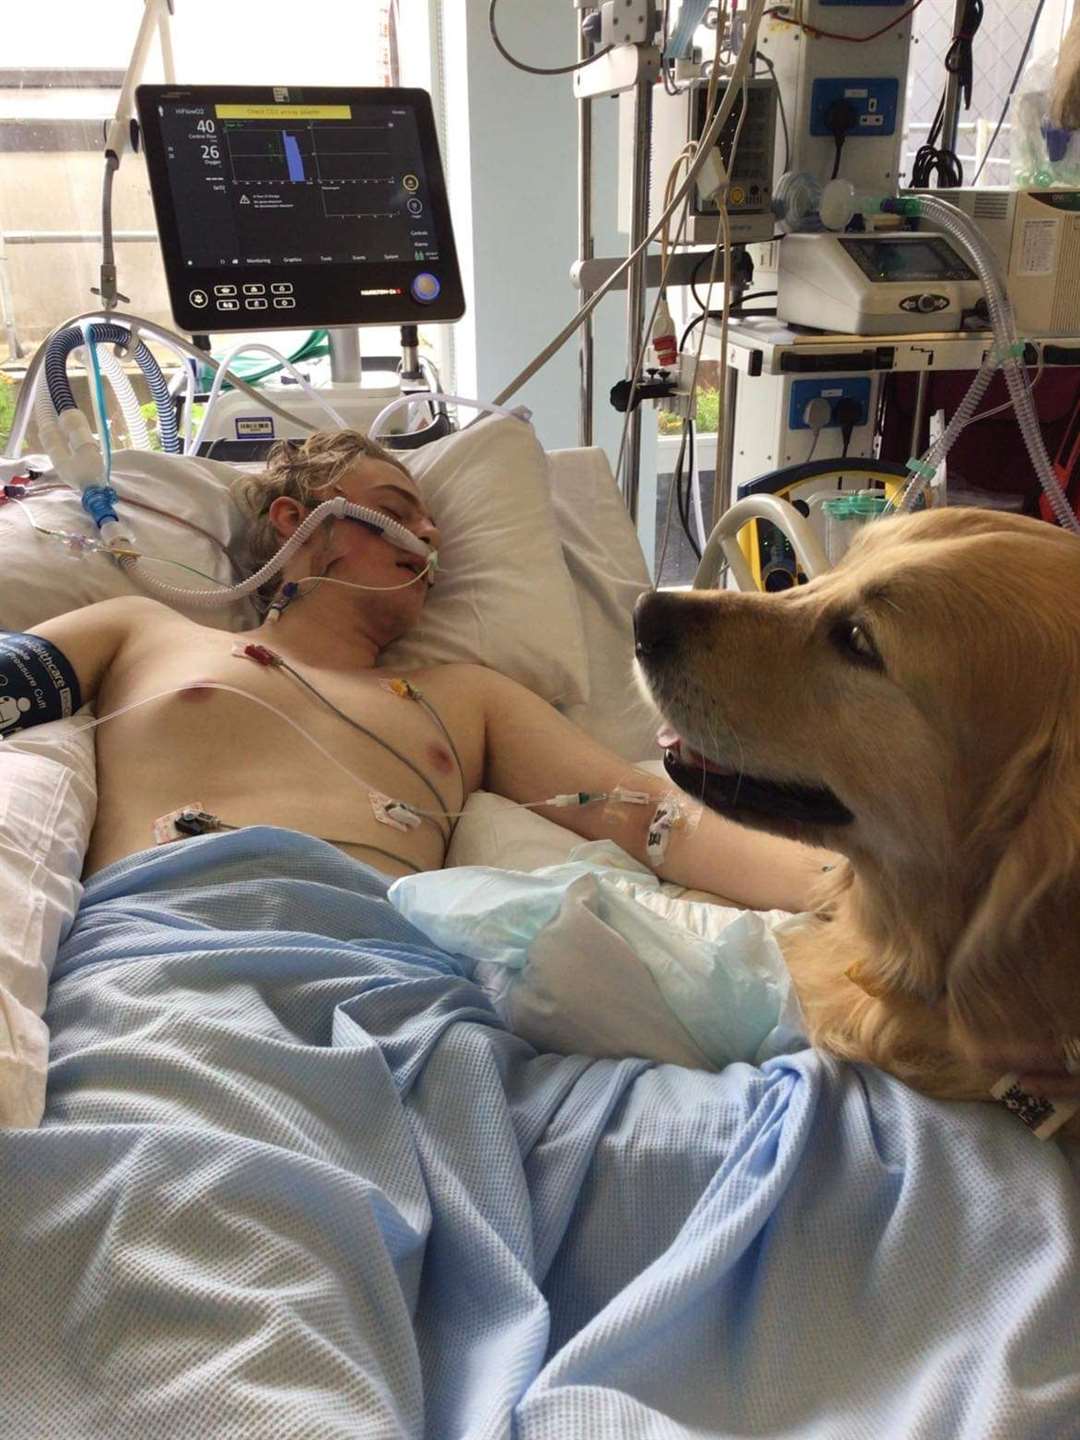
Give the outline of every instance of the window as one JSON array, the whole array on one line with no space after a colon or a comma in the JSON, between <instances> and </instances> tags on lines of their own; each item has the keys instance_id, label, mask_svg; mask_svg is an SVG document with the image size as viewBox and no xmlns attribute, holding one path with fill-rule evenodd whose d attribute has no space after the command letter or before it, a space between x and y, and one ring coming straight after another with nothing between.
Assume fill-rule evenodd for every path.
<instances>
[{"instance_id":1,"label":"window","mask_svg":"<svg viewBox=\"0 0 1080 1440\"><path fill-rule=\"evenodd\" d=\"M1032 26L1036 29L1024 65L1047 53L1056 55L1071 12L1071 0L1016 0L1009 6L987 2L973 45L973 80L971 109L960 109L956 151L963 167L965 185L971 186L981 163L980 186L1011 186L1013 179L1010 161L1012 106L997 128ZM916 149L926 142L945 83L944 59L952 38L956 0L923 0L913 15L912 46L905 114L905 140L902 164L904 175L910 175Z\"/></svg>"},{"instance_id":2,"label":"window","mask_svg":"<svg viewBox=\"0 0 1080 1440\"><path fill-rule=\"evenodd\" d=\"M108 6L87 5L84 0L43 0L36 6L16 6L4 18L0 81L0 438L15 382L37 344L65 317L91 310L99 281L104 127L113 117L144 9L142 0L109 0ZM187 82L383 85L401 83L429 87L427 9L421 0L309 0L301 9L291 0L222 5L219 0L182 0L167 30L175 77ZM125 154L112 189L118 290L130 300L119 307L172 327L144 163L139 155ZM400 346L396 329L366 330L362 344L368 353L395 354ZM258 337L289 355L302 345L304 334L263 332ZM147 82L165 79L160 41L154 40L141 78ZM441 327L432 327L429 347L439 344ZM176 364L171 354L162 353L162 363Z\"/></svg>"}]
</instances>

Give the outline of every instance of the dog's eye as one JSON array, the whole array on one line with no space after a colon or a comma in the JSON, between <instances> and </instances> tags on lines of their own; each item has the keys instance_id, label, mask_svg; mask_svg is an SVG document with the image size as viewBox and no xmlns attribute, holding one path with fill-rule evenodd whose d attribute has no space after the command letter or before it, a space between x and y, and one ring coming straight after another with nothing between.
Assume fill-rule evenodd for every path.
<instances>
[{"instance_id":1,"label":"dog's eye","mask_svg":"<svg viewBox=\"0 0 1080 1440\"><path fill-rule=\"evenodd\" d=\"M848 619L835 622L831 629L830 638L845 657L860 664L880 670L884 669L880 655L866 627L860 622Z\"/></svg>"}]
</instances>

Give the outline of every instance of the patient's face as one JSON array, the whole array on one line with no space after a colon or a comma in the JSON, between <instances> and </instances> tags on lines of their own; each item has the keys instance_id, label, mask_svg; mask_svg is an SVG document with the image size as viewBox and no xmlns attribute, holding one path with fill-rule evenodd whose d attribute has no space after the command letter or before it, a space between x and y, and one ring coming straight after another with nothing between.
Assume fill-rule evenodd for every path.
<instances>
[{"instance_id":1,"label":"patient's face","mask_svg":"<svg viewBox=\"0 0 1080 1440\"><path fill-rule=\"evenodd\" d=\"M347 520L335 522L326 542L327 573L334 578L373 588L366 591L353 591L353 596L369 610L377 610L393 632L390 639L404 633L421 614L428 588L427 578L416 578L425 565L421 558L359 524ZM434 550L439 546L439 532L425 506L415 480L384 461L362 458L336 481L329 494L339 494L351 502L381 512L401 524Z\"/></svg>"}]
</instances>

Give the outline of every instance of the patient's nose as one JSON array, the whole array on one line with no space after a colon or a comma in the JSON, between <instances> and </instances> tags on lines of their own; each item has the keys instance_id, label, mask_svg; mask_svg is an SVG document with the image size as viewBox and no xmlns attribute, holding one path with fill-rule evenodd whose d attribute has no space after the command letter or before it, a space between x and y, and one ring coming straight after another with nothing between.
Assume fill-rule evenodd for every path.
<instances>
[{"instance_id":1,"label":"patient's nose","mask_svg":"<svg viewBox=\"0 0 1080 1440\"><path fill-rule=\"evenodd\" d=\"M661 591L647 591L640 596L635 606L633 616L635 640L635 654L640 659L658 657L677 648L681 630L680 599L678 595Z\"/></svg>"}]
</instances>

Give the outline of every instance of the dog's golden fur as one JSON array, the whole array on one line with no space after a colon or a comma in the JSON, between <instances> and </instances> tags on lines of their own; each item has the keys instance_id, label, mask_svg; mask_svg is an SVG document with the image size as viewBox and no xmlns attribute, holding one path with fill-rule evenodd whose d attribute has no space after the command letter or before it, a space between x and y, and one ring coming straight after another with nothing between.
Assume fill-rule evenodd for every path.
<instances>
[{"instance_id":1,"label":"dog's golden fur","mask_svg":"<svg viewBox=\"0 0 1080 1440\"><path fill-rule=\"evenodd\" d=\"M987 1099L990 1085L1007 1071L1062 1070L1062 1043L1080 1028L1080 540L1039 521L973 510L943 510L869 526L840 566L810 585L776 596L703 591L659 598L676 641L642 666L657 702L692 747L737 774L830 789L852 814L851 823L814 826L733 811L737 817L844 853L814 916L784 947L815 1045L842 1057L872 1061L923 1091L945 1098Z\"/></svg>"},{"instance_id":2,"label":"dog's golden fur","mask_svg":"<svg viewBox=\"0 0 1080 1440\"><path fill-rule=\"evenodd\" d=\"M1050 104L1051 121L1057 126L1072 129L1080 129L1080 9L1074 13L1068 30L1063 38L1055 72Z\"/></svg>"}]
</instances>

